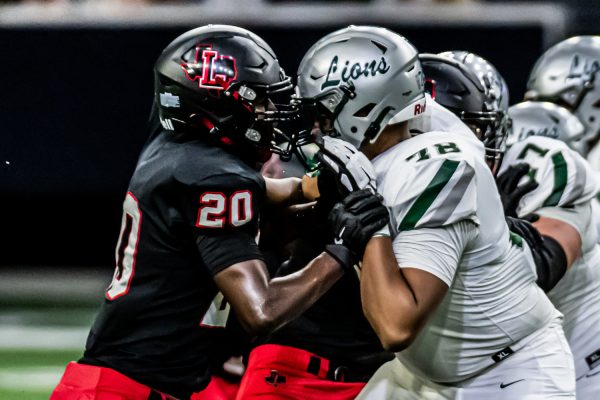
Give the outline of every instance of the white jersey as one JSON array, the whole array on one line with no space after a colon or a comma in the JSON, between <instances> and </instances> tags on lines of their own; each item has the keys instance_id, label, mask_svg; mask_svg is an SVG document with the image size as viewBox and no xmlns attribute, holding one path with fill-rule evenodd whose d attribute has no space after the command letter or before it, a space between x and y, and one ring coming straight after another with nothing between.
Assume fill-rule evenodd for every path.
<instances>
[{"instance_id":1,"label":"white jersey","mask_svg":"<svg viewBox=\"0 0 600 400\"><path fill-rule=\"evenodd\" d=\"M600 194L597 194L595 199L593 200L592 201L592 215L594 226L595 226L598 237L598 241L600 244Z\"/></svg>"},{"instance_id":2,"label":"white jersey","mask_svg":"<svg viewBox=\"0 0 600 400\"><path fill-rule=\"evenodd\" d=\"M519 348L522 343L560 316L548 299L535 283L536 278L532 258L527 246L509 233L502 211L502 207L493 176L485 162L483 146L472 134L441 132L429 132L404 141L389 149L373 160L377 178L378 189L392 213L395 226L394 248L400 266L423 269L435 275L449 285L449 290L443 301L412 345L398 354L398 358L416 374L435 382L456 383L479 374L512 349ZM425 261L421 255L437 244L440 251ZM443 237L449 237L450 243L444 243Z\"/></svg>"},{"instance_id":3,"label":"white jersey","mask_svg":"<svg viewBox=\"0 0 600 400\"><path fill-rule=\"evenodd\" d=\"M591 148L588 154L587 159L594 170L600 173L600 144L596 144L593 148ZM426 105L429 106L429 104Z\"/></svg>"},{"instance_id":4,"label":"white jersey","mask_svg":"<svg viewBox=\"0 0 600 400\"><path fill-rule=\"evenodd\" d=\"M540 184L534 191L523 197L517 210L520 218L532 212L543 216L560 220L571 225L579 232L582 242L582 255L574 263L548 295L552 302L564 315L564 330L574 356L577 377L583 376L593 367L600 364L600 247L598 243L595 220L592 216L592 203L598 190L598 183L595 173L585 159L571 149L563 142L546 137L532 136L512 146L505 155L501 172L511 165L521 162L527 162L532 167L533 175L522 179L533 179Z\"/></svg>"},{"instance_id":5,"label":"white jersey","mask_svg":"<svg viewBox=\"0 0 600 400\"><path fill-rule=\"evenodd\" d=\"M564 142L551 138L539 136L531 136L515 144L505 153L502 166L499 173L501 174L511 165L525 162L530 165L536 180L540 185L537 189L523 196L517 208L517 214L521 216L531 213L541 207L564 207L589 202L598 190L598 182L595 174L585 159L567 146ZM523 182L531 178L524 177Z\"/></svg>"}]
</instances>

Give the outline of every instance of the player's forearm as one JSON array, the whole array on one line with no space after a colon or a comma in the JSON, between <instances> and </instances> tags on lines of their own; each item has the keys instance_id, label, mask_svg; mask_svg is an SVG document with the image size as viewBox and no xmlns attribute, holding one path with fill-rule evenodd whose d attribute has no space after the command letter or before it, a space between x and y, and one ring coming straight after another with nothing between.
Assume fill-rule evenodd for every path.
<instances>
[{"instance_id":1,"label":"player's forearm","mask_svg":"<svg viewBox=\"0 0 600 400\"><path fill-rule=\"evenodd\" d=\"M367 246L362 262L361 281L361 298L364 313L379 337L382 344L387 350L399 351L407 347L414 339L420 328L418 321L419 305L416 297L398 266L392 247L391 238L383 237L376 237L371 240Z\"/></svg>"},{"instance_id":2,"label":"player's forearm","mask_svg":"<svg viewBox=\"0 0 600 400\"><path fill-rule=\"evenodd\" d=\"M254 335L265 335L281 327L301 314L318 300L343 274L343 270L339 263L327 254L323 253L301 270L283 277L270 279L265 265L257 261L244 262L228 268L215 276L215 280L234 310L241 324L246 331Z\"/></svg>"},{"instance_id":3,"label":"player's forearm","mask_svg":"<svg viewBox=\"0 0 600 400\"><path fill-rule=\"evenodd\" d=\"M299 203L305 201L302 192L301 178L290 177L281 179L265 178L267 197L270 203L279 205Z\"/></svg>"},{"instance_id":4,"label":"player's forearm","mask_svg":"<svg viewBox=\"0 0 600 400\"><path fill-rule=\"evenodd\" d=\"M267 331L274 331L297 317L310 307L340 279L344 273L340 264L328 254L323 253L314 259L304 268L292 274L272 279L269 283L268 297L263 309L268 326Z\"/></svg>"}]
</instances>

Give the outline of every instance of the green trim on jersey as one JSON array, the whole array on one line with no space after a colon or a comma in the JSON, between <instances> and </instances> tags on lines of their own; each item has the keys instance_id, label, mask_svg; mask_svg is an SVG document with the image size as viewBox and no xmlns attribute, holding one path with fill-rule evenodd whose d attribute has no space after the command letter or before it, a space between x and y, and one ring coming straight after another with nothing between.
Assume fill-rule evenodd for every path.
<instances>
[{"instance_id":1,"label":"green trim on jersey","mask_svg":"<svg viewBox=\"0 0 600 400\"><path fill-rule=\"evenodd\" d=\"M522 248L523 246L523 238L519 235L513 232L509 231L509 240L512 244L518 246L516 247Z\"/></svg>"},{"instance_id":2,"label":"green trim on jersey","mask_svg":"<svg viewBox=\"0 0 600 400\"><path fill-rule=\"evenodd\" d=\"M557 206L563 194L566 187L567 181L567 164L561 152L552 155L552 160L554 167L554 187L552 192L548 198L544 201L543 205L544 207L551 206Z\"/></svg>"},{"instance_id":3,"label":"green trim on jersey","mask_svg":"<svg viewBox=\"0 0 600 400\"><path fill-rule=\"evenodd\" d=\"M449 160L444 160L441 166L432 180L421 194L415 201L399 225L399 230L402 231L414 229L418 222L425 214L438 195L447 184L458 167L461 162Z\"/></svg>"}]
</instances>

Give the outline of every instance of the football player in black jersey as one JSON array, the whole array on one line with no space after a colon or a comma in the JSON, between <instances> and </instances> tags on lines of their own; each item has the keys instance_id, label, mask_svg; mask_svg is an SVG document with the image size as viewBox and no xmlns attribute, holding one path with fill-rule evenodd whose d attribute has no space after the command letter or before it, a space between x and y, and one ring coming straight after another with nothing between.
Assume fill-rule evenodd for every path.
<instances>
[{"instance_id":1,"label":"football player in black jersey","mask_svg":"<svg viewBox=\"0 0 600 400\"><path fill-rule=\"evenodd\" d=\"M126 194L120 237L116 249L116 269L100 312L90 332L83 357L76 363L70 363L61 381L51 396L52 400L110 397L114 399L189 399L192 393L203 389L211 381L210 360L231 310L245 330L253 334L263 334L279 328L308 308L357 262L358 255L349 249L363 248L373 233L387 223L387 211L377 196L366 190L352 193L329 216L337 240L297 272L284 277L271 279L256 241L259 212L267 204L281 204L302 198L299 179L277 180L263 179L255 167L275 152L286 153L274 145L274 122L285 117L284 113L276 110L269 98L274 94L292 88L270 47L258 36L240 27L209 25L184 33L165 48L155 65L155 96L163 131L156 133L143 150Z\"/></svg>"},{"instance_id":2,"label":"football player in black jersey","mask_svg":"<svg viewBox=\"0 0 600 400\"><path fill-rule=\"evenodd\" d=\"M267 338L257 342L250 355L246 372L243 376L237 399L276 399L299 400L320 399L326 396L332 399L354 399L377 369L384 363L392 359L394 354L383 350L381 343L363 314L360 296L359 280L355 273L348 273L335 283L332 288L300 316ZM294 207L284 210L274 210L280 214L268 221L271 229L261 229L261 245L273 256L283 262L277 272L277 276L284 276L295 272L320 253L331 240L329 230L320 205L314 208ZM299 158L295 157L289 162L280 162L276 155L263 167L263 174L270 176L304 176L305 195L318 197L319 201L331 205L348 190L336 183L342 180L336 171L323 162L322 154L327 151L327 145L307 144L298 148L310 165L303 166ZM313 179L304 174L305 168L311 165L318 167L317 190L309 190ZM352 154L349 148L348 158L362 154Z\"/></svg>"}]
</instances>

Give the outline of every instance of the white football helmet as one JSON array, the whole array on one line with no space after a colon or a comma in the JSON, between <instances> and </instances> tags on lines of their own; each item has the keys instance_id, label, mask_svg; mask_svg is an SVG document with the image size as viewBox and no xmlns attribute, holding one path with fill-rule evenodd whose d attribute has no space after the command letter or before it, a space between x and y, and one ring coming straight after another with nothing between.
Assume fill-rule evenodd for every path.
<instances>
[{"instance_id":1,"label":"white football helmet","mask_svg":"<svg viewBox=\"0 0 600 400\"><path fill-rule=\"evenodd\" d=\"M507 146L511 146L516 143L525 139L530 136L544 136L560 140L564 142L571 148L581 154L584 150L584 143L582 139L584 138L585 128L578 118L566 109L555 104L548 102L527 101L509 107L508 113L512 120L512 129L507 139Z\"/></svg>"},{"instance_id":2,"label":"white football helmet","mask_svg":"<svg viewBox=\"0 0 600 400\"><path fill-rule=\"evenodd\" d=\"M325 36L309 49L302 60L298 69L297 100L303 107L313 107L316 117L323 121L323 117L333 123L329 133L338 136L357 147L365 140L375 141L393 116L394 123L401 122L414 118L425 111L424 78L416 49L404 37L384 28L368 26L351 26Z\"/></svg>"},{"instance_id":3,"label":"white football helmet","mask_svg":"<svg viewBox=\"0 0 600 400\"><path fill-rule=\"evenodd\" d=\"M587 141L595 139L600 132L600 69L600 36L577 36L565 40L548 49L538 60L532 70L527 85L526 100L548 101L566 107L578 117L586 128L582 149L584 155L588 153Z\"/></svg>"}]
</instances>

